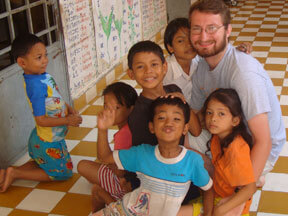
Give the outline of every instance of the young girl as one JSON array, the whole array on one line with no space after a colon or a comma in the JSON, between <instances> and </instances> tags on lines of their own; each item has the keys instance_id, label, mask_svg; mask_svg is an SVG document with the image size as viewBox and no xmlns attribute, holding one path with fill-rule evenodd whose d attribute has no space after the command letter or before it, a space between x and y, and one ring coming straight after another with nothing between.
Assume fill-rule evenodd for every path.
<instances>
[{"instance_id":1,"label":"young girl","mask_svg":"<svg viewBox=\"0 0 288 216\"><path fill-rule=\"evenodd\" d=\"M187 192L191 181L196 185L205 190L205 201L211 199L211 194L212 181L209 176L203 165L203 161L200 155L179 145L182 136L186 134L188 130L188 122L190 118L190 107L177 97L159 97L151 104L149 127L151 133L155 133L159 144L155 146L144 144L132 147L128 150L122 150L111 152L108 142L98 143L99 147L98 149L104 157L100 158L103 162L111 164L116 164L118 168L136 172L140 180L140 187L124 196L123 199L111 204L104 209L94 214L95 216L102 215L140 215L163 216L174 216L176 215ZM109 122L113 121L115 110L111 108L104 111L98 118L98 130L104 130L109 126ZM206 206L208 210L210 206Z\"/></svg>"},{"instance_id":2,"label":"young girl","mask_svg":"<svg viewBox=\"0 0 288 216\"><path fill-rule=\"evenodd\" d=\"M131 185L130 179L134 177L132 173L119 172L115 167L102 164L93 161L83 160L78 163L77 171L91 183L95 184L92 189L92 212L97 211L103 208L105 205L122 198L124 194L132 190L133 188L138 187L137 180ZM121 82L116 82L106 87L103 92L104 100L104 112L108 107L112 107L115 111L115 117L111 123L110 121L109 127L114 125L118 126L119 130L114 136L114 150L127 149L132 146L132 137L127 122L128 116L131 112L137 98L137 93L135 89L129 85ZM98 130L97 148L101 142L108 142L108 127L104 130ZM97 158L101 158L101 153L97 150ZM102 116L101 112L98 116Z\"/></svg>"},{"instance_id":3,"label":"young girl","mask_svg":"<svg viewBox=\"0 0 288 216\"><path fill-rule=\"evenodd\" d=\"M205 117L205 123L207 128L212 135L211 141L207 143L208 151L211 150L212 156L212 162L214 166L213 184L215 201L217 203L214 208L213 215L225 215L229 216L238 215L249 215L249 210L252 196L256 190L256 185L253 173L253 169L250 157L250 151L252 147L252 137L248 132L245 123L245 119L241 107L241 103L236 91L232 89L218 89L212 93L205 102L203 109L203 114ZM194 215L198 215L199 212L195 212Z\"/></svg>"},{"instance_id":4,"label":"young girl","mask_svg":"<svg viewBox=\"0 0 288 216\"><path fill-rule=\"evenodd\" d=\"M192 77L193 73L197 70L199 60L199 56L196 53L192 47L189 36L190 28L189 22L187 18L176 18L170 22L167 26L165 30L164 37L164 44L166 49L170 55L166 59L168 67L167 72L165 76L163 81L164 85L175 84L180 87L187 102L191 107ZM205 153L206 149L205 145L211 136L207 130L203 129L201 133L197 138L188 133L189 145L194 149L201 153ZM251 43L242 43L236 48L241 51L249 54L252 50Z\"/></svg>"}]
</instances>

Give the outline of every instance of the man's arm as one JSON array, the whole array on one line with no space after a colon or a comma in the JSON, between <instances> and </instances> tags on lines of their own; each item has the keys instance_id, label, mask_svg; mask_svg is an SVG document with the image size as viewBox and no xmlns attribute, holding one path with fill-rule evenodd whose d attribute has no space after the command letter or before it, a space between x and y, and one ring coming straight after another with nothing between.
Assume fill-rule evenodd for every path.
<instances>
[{"instance_id":1,"label":"man's arm","mask_svg":"<svg viewBox=\"0 0 288 216\"><path fill-rule=\"evenodd\" d=\"M261 175L264 168L272 147L268 117L267 113L263 113L255 116L248 121L248 125L253 137L253 147L251 153L251 159L254 171L255 179L257 181Z\"/></svg>"}]
</instances>

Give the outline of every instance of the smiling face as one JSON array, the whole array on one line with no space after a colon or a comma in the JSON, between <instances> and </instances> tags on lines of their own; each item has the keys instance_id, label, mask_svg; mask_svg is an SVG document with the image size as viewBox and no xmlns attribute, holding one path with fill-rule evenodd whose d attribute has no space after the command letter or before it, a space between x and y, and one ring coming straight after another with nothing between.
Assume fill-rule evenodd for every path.
<instances>
[{"instance_id":1,"label":"smiling face","mask_svg":"<svg viewBox=\"0 0 288 216\"><path fill-rule=\"evenodd\" d=\"M212 135L213 134L218 135L220 139L224 138L232 132L233 128L234 127L238 125L240 121L240 117L233 117L228 107L226 106L222 103L217 100L213 99L211 99L208 104L207 107L205 115L205 119L206 127Z\"/></svg>"},{"instance_id":2,"label":"smiling face","mask_svg":"<svg viewBox=\"0 0 288 216\"><path fill-rule=\"evenodd\" d=\"M36 43L29 51L26 55L17 59L17 63L23 68L25 74L33 74L37 75L44 73L48 64L48 60L46 48L44 44L42 43Z\"/></svg>"},{"instance_id":3,"label":"smiling face","mask_svg":"<svg viewBox=\"0 0 288 216\"><path fill-rule=\"evenodd\" d=\"M191 44L189 36L189 29L187 28L180 28L176 33L173 38L172 42L172 46L168 45L167 45L170 52L174 54L177 60L184 60L191 61L196 55L196 53L192 47Z\"/></svg>"},{"instance_id":4,"label":"smiling face","mask_svg":"<svg viewBox=\"0 0 288 216\"><path fill-rule=\"evenodd\" d=\"M147 89L152 90L158 88L159 86L162 87L162 81L167 71L167 64L166 62L162 63L162 61L160 57L155 54L151 52L138 52L134 57L133 59L132 70L130 68L128 71L130 78L136 80L139 85L145 90Z\"/></svg>"},{"instance_id":5,"label":"smiling face","mask_svg":"<svg viewBox=\"0 0 288 216\"><path fill-rule=\"evenodd\" d=\"M186 134L188 130L188 124L185 124L185 120L184 116L183 111L182 109L175 105L169 105L166 104L158 106L155 109L155 114L153 120L153 122L149 122L149 128L151 132L155 134L159 143L171 143L178 146L181 136Z\"/></svg>"},{"instance_id":6,"label":"smiling face","mask_svg":"<svg viewBox=\"0 0 288 216\"><path fill-rule=\"evenodd\" d=\"M232 29L230 23L226 30L224 25L223 27L223 22L221 17L219 14L203 13L196 10L190 15L191 25L191 29L190 38L193 48L196 50L197 54L203 57L211 57L223 52L227 46L229 37ZM205 30L207 28L214 28L218 30L214 33L209 35ZM200 34L193 34L192 28L201 28L202 30Z\"/></svg>"}]
</instances>

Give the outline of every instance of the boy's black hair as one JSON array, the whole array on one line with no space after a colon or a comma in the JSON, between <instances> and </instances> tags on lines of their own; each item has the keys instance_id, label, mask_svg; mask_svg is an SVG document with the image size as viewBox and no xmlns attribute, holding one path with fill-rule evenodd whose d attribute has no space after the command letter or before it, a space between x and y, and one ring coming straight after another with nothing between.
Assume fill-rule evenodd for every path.
<instances>
[{"instance_id":1,"label":"boy's black hair","mask_svg":"<svg viewBox=\"0 0 288 216\"><path fill-rule=\"evenodd\" d=\"M232 89L226 89L220 88L211 93L206 100L203 107L203 116L207 115L206 114L207 107L209 102L213 99L218 101L227 107L231 113L232 117L238 117L240 118L240 122L238 126L233 127L233 128L232 132L228 135L220 142L221 146L221 153L222 151L221 157L224 153L224 149L228 147L230 143L234 140L234 138L238 135L242 136L249 146L251 150L253 145L252 138L252 137L248 131L246 124L245 125L246 120L243 111L242 112L241 102L236 90ZM207 152L210 151L210 141L208 141L207 145L208 149Z\"/></svg>"},{"instance_id":2,"label":"boy's black hair","mask_svg":"<svg viewBox=\"0 0 288 216\"><path fill-rule=\"evenodd\" d=\"M163 64L165 61L165 59L162 48L157 44L156 43L149 40L145 40L147 41L141 41L133 45L130 49L128 53L128 65L129 69L132 69L133 61L134 56L138 53L141 52L146 52L151 53L151 52L158 56L161 60Z\"/></svg>"},{"instance_id":3,"label":"boy's black hair","mask_svg":"<svg viewBox=\"0 0 288 216\"><path fill-rule=\"evenodd\" d=\"M116 82L107 86L104 90L102 95L104 96L105 95L109 93L110 93L114 94L119 104L120 104L127 107L128 108L135 105L136 100L138 96L136 91L134 88L127 84L122 82Z\"/></svg>"},{"instance_id":4,"label":"boy's black hair","mask_svg":"<svg viewBox=\"0 0 288 216\"><path fill-rule=\"evenodd\" d=\"M169 54L171 55L172 53L169 51L168 46L169 44L172 48L172 42L175 35L178 31L179 29L184 28L190 29L190 27L189 20L186 18L177 18L173 20L172 20L167 26L165 30L164 37L164 45Z\"/></svg>"},{"instance_id":5,"label":"boy's black hair","mask_svg":"<svg viewBox=\"0 0 288 216\"><path fill-rule=\"evenodd\" d=\"M141 179L137 178L137 174L132 172L126 171L125 172L124 177L127 182L130 182L132 189L133 190L139 187L140 185L140 180Z\"/></svg>"},{"instance_id":6,"label":"boy's black hair","mask_svg":"<svg viewBox=\"0 0 288 216\"><path fill-rule=\"evenodd\" d=\"M20 35L16 37L12 43L11 49L11 53L15 60L16 60L16 62L19 57L23 57L28 54L30 50L34 45L38 43L43 43L41 44L45 45L43 41L40 38L33 34L27 33L23 34L25 35Z\"/></svg>"},{"instance_id":7,"label":"boy's black hair","mask_svg":"<svg viewBox=\"0 0 288 216\"><path fill-rule=\"evenodd\" d=\"M164 105L174 105L179 107L183 112L185 124L186 124L189 122L190 118L190 108L188 104L183 102L181 98L177 97L167 96L169 97L159 97L153 101L151 105L150 106L150 116L149 121L152 122L154 122L153 121L155 114L156 107Z\"/></svg>"}]
</instances>

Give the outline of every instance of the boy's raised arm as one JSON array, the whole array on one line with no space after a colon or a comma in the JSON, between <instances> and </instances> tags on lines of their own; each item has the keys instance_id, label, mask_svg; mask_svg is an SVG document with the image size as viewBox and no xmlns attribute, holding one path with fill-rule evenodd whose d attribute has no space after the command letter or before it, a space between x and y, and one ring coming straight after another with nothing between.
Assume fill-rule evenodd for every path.
<instances>
[{"instance_id":1,"label":"boy's raised arm","mask_svg":"<svg viewBox=\"0 0 288 216\"><path fill-rule=\"evenodd\" d=\"M116 110L107 108L98 114L97 125L98 129L97 146L97 157L100 161L111 164L111 163L115 163L113 156L113 153L110 148L108 140L108 128L113 125L115 117L115 111Z\"/></svg>"}]
</instances>

